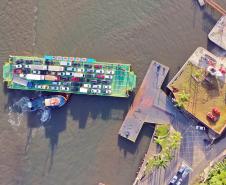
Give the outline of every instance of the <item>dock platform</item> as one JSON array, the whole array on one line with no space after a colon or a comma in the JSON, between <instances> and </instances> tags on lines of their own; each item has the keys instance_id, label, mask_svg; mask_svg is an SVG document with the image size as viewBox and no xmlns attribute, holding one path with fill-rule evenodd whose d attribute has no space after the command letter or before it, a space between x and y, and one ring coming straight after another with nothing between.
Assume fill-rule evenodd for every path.
<instances>
[{"instance_id":1,"label":"dock platform","mask_svg":"<svg viewBox=\"0 0 226 185\"><path fill-rule=\"evenodd\" d=\"M166 95L164 95L161 89L163 83L169 70L169 68L153 60L149 67L145 77L140 87L132 105L119 131L119 135L133 142L135 142L144 123L146 122L150 123L154 123L157 121L162 121L166 120L166 121L170 119L170 115L171 113L164 109L167 101ZM166 102L162 102L162 100L165 101Z\"/></svg>"}]
</instances>

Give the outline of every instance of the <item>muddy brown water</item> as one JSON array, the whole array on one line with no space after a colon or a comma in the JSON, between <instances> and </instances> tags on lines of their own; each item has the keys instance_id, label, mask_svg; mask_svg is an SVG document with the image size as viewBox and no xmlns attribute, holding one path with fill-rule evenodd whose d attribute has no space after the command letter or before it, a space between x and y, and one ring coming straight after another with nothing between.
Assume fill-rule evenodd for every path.
<instances>
[{"instance_id":1,"label":"muddy brown water","mask_svg":"<svg viewBox=\"0 0 226 185\"><path fill-rule=\"evenodd\" d=\"M221 55L226 54L207 40L207 34L216 22L218 15L212 16L210 10L200 9L196 2L191 0L157 0L122 0L109 1L99 0L90 1L86 0L0 0L0 56L1 66L9 54L24 55L36 55L41 56L46 54L53 55L91 57L99 61L131 63L138 78L138 86L140 85L150 62L154 59L170 67L169 80L183 64L189 56L200 45ZM21 97L25 96L32 97L37 95L31 92L8 90L1 83L0 101L1 105L0 116L1 121L0 128L0 183L6 185L95 185L101 182L111 185L124 185L131 184L135 177L136 172L147 149L154 127L146 125L135 145L118 137L118 131L127 112L132 99L128 99L86 96L73 96L68 104L61 109L53 111L51 121L44 127L40 127L37 121L37 114L31 114L21 117L20 125L14 127L10 121L9 107ZM226 3L222 0L221 2L226 8Z\"/></svg>"}]
</instances>

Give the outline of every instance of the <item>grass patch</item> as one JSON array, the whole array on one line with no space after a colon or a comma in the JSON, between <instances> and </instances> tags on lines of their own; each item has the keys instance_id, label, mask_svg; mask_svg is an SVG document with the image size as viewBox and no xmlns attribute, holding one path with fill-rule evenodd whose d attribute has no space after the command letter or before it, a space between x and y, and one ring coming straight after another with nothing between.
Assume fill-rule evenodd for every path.
<instances>
[{"instance_id":1,"label":"grass patch","mask_svg":"<svg viewBox=\"0 0 226 185\"><path fill-rule=\"evenodd\" d=\"M160 153L158 155L150 157L147 162L145 173L150 173L154 168L165 167L163 168L167 167L169 160L170 162L173 158L173 151L174 151L179 148L182 137L181 138L181 133L176 131L170 131L170 125L166 124L162 125L157 125L156 127L155 138L154 140L156 144L160 145L162 149Z\"/></svg>"}]
</instances>

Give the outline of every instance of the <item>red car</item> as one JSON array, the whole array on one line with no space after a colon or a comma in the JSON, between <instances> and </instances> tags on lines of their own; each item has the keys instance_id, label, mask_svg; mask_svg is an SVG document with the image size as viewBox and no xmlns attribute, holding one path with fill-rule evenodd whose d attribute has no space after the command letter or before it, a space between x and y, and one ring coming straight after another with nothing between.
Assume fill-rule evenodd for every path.
<instances>
[{"instance_id":1,"label":"red car","mask_svg":"<svg viewBox=\"0 0 226 185\"><path fill-rule=\"evenodd\" d=\"M100 79L104 79L106 77L103 75L97 75L96 77Z\"/></svg>"},{"instance_id":2,"label":"red car","mask_svg":"<svg viewBox=\"0 0 226 185\"><path fill-rule=\"evenodd\" d=\"M78 82L81 80L77 77L73 77L72 76L71 81Z\"/></svg>"},{"instance_id":3,"label":"red car","mask_svg":"<svg viewBox=\"0 0 226 185\"><path fill-rule=\"evenodd\" d=\"M22 69L14 69L14 74L21 74L22 73Z\"/></svg>"},{"instance_id":4,"label":"red car","mask_svg":"<svg viewBox=\"0 0 226 185\"><path fill-rule=\"evenodd\" d=\"M101 69L102 67L102 65L95 64L94 67L94 68L98 69Z\"/></svg>"},{"instance_id":5,"label":"red car","mask_svg":"<svg viewBox=\"0 0 226 185\"><path fill-rule=\"evenodd\" d=\"M207 112L207 117L210 121L215 122L217 121L217 117L210 112L208 114Z\"/></svg>"}]
</instances>

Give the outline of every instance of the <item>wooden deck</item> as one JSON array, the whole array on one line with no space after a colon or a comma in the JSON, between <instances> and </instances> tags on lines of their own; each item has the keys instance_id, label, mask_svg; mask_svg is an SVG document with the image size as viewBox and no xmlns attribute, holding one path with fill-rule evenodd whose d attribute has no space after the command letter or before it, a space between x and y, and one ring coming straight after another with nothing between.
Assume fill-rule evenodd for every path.
<instances>
[{"instance_id":1,"label":"wooden deck","mask_svg":"<svg viewBox=\"0 0 226 185\"><path fill-rule=\"evenodd\" d=\"M169 70L169 68L155 61L153 61L150 65L141 86L140 87L132 105L119 131L119 135L126 138L131 141L135 142L144 123L145 122L153 123L160 122L169 122L171 113L167 110L168 108L167 103L170 103L167 98L165 94L162 92L161 87L164 80Z\"/></svg>"}]
</instances>

